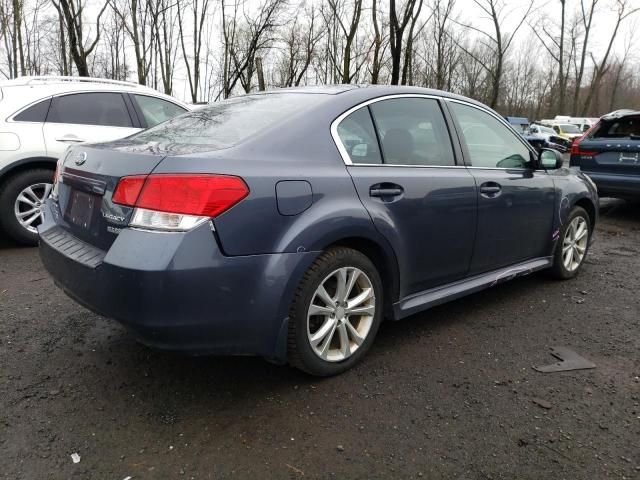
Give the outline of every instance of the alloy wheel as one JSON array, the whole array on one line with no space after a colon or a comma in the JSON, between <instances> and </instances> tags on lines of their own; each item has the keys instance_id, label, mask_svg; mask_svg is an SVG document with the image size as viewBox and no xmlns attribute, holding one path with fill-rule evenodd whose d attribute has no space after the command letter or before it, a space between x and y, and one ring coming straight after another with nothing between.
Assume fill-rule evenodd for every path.
<instances>
[{"instance_id":1,"label":"alloy wheel","mask_svg":"<svg viewBox=\"0 0 640 480\"><path fill-rule=\"evenodd\" d=\"M14 213L20 225L27 230L33 233L37 233L36 227L42 222L43 216L44 203L51 193L52 188L52 184L48 183L38 183L25 187L19 194L16 199L14 206Z\"/></svg>"},{"instance_id":2,"label":"alloy wheel","mask_svg":"<svg viewBox=\"0 0 640 480\"><path fill-rule=\"evenodd\" d=\"M575 271L580 265L584 258L588 244L588 225L586 220L581 216L577 216L572 220L567 229L563 240L562 255L564 267L570 272Z\"/></svg>"},{"instance_id":3,"label":"alloy wheel","mask_svg":"<svg viewBox=\"0 0 640 480\"><path fill-rule=\"evenodd\" d=\"M375 313L375 294L371 279L361 270L354 267L343 267L333 271L321 282L312 297L307 316L307 333L310 344L315 354L323 360L331 362L337 362L345 360L355 353L365 340L371 329Z\"/></svg>"}]
</instances>

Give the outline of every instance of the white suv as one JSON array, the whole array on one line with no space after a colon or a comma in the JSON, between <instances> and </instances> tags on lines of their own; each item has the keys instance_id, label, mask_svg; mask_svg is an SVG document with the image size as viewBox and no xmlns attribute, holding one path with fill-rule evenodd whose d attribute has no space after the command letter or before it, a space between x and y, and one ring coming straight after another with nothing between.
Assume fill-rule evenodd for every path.
<instances>
[{"instance_id":1,"label":"white suv","mask_svg":"<svg viewBox=\"0 0 640 480\"><path fill-rule=\"evenodd\" d=\"M49 195L57 160L68 146L82 142L99 142L113 140L128 136L142 129L153 126L188 110L187 105L147 87L133 83L81 77L24 77L0 83L0 226L5 234L22 244L37 245L37 226L41 221L40 205Z\"/></svg>"}]
</instances>

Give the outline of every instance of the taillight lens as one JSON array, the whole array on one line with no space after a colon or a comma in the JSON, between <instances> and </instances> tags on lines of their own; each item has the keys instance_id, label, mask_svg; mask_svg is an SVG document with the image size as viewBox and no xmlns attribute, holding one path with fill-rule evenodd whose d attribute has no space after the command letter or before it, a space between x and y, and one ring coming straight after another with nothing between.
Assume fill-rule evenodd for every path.
<instances>
[{"instance_id":1,"label":"taillight lens","mask_svg":"<svg viewBox=\"0 0 640 480\"><path fill-rule=\"evenodd\" d=\"M582 150L580 148L580 142L586 138L588 134L598 126L599 122L594 123L587 131L585 131L583 135L577 138L572 142L570 155L586 156L595 156L599 152Z\"/></svg>"},{"instance_id":2,"label":"taillight lens","mask_svg":"<svg viewBox=\"0 0 640 480\"><path fill-rule=\"evenodd\" d=\"M112 197L112 201L122 205L135 206L137 200L147 176L136 176L124 177L120 180Z\"/></svg>"},{"instance_id":3,"label":"taillight lens","mask_svg":"<svg viewBox=\"0 0 640 480\"><path fill-rule=\"evenodd\" d=\"M240 177L222 175L186 174L154 174L146 176L123 177L119 182L112 198L112 202L136 208L130 225L144 228L172 230L188 230L205 220L219 215L234 206L248 195L249 189Z\"/></svg>"}]
</instances>

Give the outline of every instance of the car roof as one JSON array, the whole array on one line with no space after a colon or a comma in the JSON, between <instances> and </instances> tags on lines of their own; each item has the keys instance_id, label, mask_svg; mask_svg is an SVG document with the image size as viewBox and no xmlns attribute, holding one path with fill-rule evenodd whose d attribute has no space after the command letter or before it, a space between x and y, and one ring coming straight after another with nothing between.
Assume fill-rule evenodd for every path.
<instances>
[{"instance_id":1,"label":"car roof","mask_svg":"<svg viewBox=\"0 0 640 480\"><path fill-rule=\"evenodd\" d=\"M252 92L246 95L297 94L323 94L328 96L327 101L331 98L338 99L355 104L376 98L388 95L417 94L453 99L476 105L485 109L492 110L486 105L467 97L445 91L421 87L409 86L358 84L340 84L338 85L330 85L295 87L277 88L260 92Z\"/></svg>"},{"instance_id":2,"label":"car roof","mask_svg":"<svg viewBox=\"0 0 640 480\"><path fill-rule=\"evenodd\" d=\"M10 114L32 103L53 95L78 92L123 92L143 94L159 97L180 105L188 109L186 104L170 96L161 93L149 87L130 82L84 77L30 76L26 76L0 82L0 108Z\"/></svg>"},{"instance_id":3,"label":"car roof","mask_svg":"<svg viewBox=\"0 0 640 480\"><path fill-rule=\"evenodd\" d=\"M640 111L628 109L621 109L609 113L601 117L602 119L607 120L613 120L621 118L628 116L640 116Z\"/></svg>"}]
</instances>

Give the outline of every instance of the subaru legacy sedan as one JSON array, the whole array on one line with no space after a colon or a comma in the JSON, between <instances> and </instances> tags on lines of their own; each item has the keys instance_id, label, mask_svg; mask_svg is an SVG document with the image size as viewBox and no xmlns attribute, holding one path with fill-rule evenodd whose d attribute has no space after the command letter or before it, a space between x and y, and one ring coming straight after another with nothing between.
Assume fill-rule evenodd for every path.
<instances>
[{"instance_id":1,"label":"subaru legacy sedan","mask_svg":"<svg viewBox=\"0 0 640 480\"><path fill-rule=\"evenodd\" d=\"M251 354L288 364L322 377L339 373L355 365L371 347L382 319L399 320L438 304L544 268L561 280L575 277L584 262L598 215L596 188L586 175L563 168L560 154L550 149L537 152L496 113L478 102L444 92L410 87L338 87L283 90L242 96L190 112L120 141L71 147L58 164L55 185L39 230L41 259L56 282L69 296L93 311L122 323L146 345L196 354Z\"/></svg>"}]
</instances>

